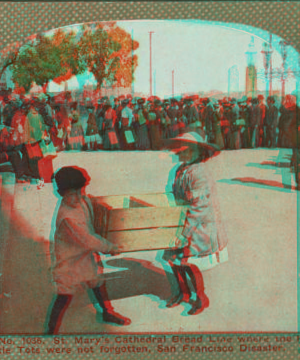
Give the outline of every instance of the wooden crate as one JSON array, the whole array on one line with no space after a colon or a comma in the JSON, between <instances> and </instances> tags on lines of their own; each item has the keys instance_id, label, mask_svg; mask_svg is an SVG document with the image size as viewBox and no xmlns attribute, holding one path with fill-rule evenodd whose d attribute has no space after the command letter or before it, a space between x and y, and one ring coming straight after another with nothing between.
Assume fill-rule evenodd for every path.
<instances>
[{"instance_id":1,"label":"wooden crate","mask_svg":"<svg viewBox=\"0 0 300 360\"><path fill-rule=\"evenodd\" d=\"M98 197L94 198L93 203L95 215L95 226L96 232L113 243L120 246L120 251L125 252L164 249L172 248L171 244L176 235L180 235L183 227L186 213L186 206L177 206L173 194L146 194L148 195L124 196L118 196Z\"/></svg>"}]
</instances>

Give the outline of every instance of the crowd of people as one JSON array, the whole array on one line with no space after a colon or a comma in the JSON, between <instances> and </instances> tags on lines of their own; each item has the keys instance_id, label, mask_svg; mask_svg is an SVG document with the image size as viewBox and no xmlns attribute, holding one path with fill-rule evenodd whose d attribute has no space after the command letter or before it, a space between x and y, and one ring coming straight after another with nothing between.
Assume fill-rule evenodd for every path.
<instances>
[{"instance_id":1,"label":"crowd of people","mask_svg":"<svg viewBox=\"0 0 300 360\"><path fill-rule=\"evenodd\" d=\"M207 141L217 145L220 149L235 150L233 149L268 147L273 148L277 147L292 148L297 131L296 122L296 96L286 95L281 103L272 95L265 100L263 94L253 98L244 96L240 99L232 98L225 98L218 100L211 98L202 98L197 95L162 100L155 96L148 98L133 98L129 95L110 98L103 96L96 103L87 98L80 102L73 101L70 95L62 102L57 102L55 98L49 94L37 95L10 95L0 98L0 109L1 121L0 144L1 162L7 158L12 164L18 181L40 180L38 162L43 156L43 151L48 151L51 144L52 152L66 150L83 150L87 151L100 150L161 150L163 141L188 131L193 131L206 136Z\"/></svg>"}]
</instances>

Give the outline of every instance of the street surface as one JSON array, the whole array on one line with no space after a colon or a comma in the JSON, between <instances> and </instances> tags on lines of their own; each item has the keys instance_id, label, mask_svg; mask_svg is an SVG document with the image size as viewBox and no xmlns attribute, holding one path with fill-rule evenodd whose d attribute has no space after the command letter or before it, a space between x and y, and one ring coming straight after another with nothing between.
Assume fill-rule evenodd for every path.
<instances>
[{"instance_id":1,"label":"street surface","mask_svg":"<svg viewBox=\"0 0 300 360\"><path fill-rule=\"evenodd\" d=\"M65 315L60 330L61 334L112 332L132 333L145 332L216 332L297 331L297 193L293 176L289 167L291 151L283 149L250 149L252 150L225 151L217 157L209 161L210 170L216 180L219 200L223 221L226 227L229 240L229 262L204 272L206 292L210 300L210 307L197 316L187 316L190 305L183 305L170 309L165 308L165 300L171 296L170 282L174 283L169 267L160 262L161 251L150 251L122 254L115 257L105 256L107 286L115 311L131 318L132 324L126 328L101 323L87 293L80 293L73 300ZM50 270L51 258L49 249L52 242L51 223L57 200L50 183L39 190L33 185L14 184L13 177L8 178L7 173L2 175L2 208L1 213L3 264L1 271L2 293L0 298L1 330L2 334L43 334L45 321L54 292ZM64 165L75 165L83 167L88 171L92 179L87 192L96 196L107 195L162 193L171 189L168 183L169 172L176 165L169 154L163 151L131 152L80 152L71 151L60 153L54 161L55 170ZM10 212L8 204L10 199L13 204Z\"/></svg>"}]
</instances>

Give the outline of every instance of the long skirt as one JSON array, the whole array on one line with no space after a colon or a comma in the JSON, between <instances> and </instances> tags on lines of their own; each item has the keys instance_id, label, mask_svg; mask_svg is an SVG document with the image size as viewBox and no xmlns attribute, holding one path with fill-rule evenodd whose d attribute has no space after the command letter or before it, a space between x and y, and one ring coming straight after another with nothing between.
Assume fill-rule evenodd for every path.
<instances>
[{"instance_id":1,"label":"long skirt","mask_svg":"<svg viewBox=\"0 0 300 360\"><path fill-rule=\"evenodd\" d=\"M259 128L257 127L253 127L255 128L251 128L251 147L253 148L257 148L259 145Z\"/></svg>"},{"instance_id":2,"label":"long skirt","mask_svg":"<svg viewBox=\"0 0 300 360\"><path fill-rule=\"evenodd\" d=\"M222 133L224 144L225 149L229 149L230 147L230 142L231 132L230 127L226 126L225 126L220 129L222 129Z\"/></svg>"},{"instance_id":3,"label":"long skirt","mask_svg":"<svg viewBox=\"0 0 300 360\"><path fill-rule=\"evenodd\" d=\"M136 135L134 131L131 127L127 126L123 126L120 130L120 142L122 145L122 150L134 150L136 147Z\"/></svg>"},{"instance_id":4,"label":"long skirt","mask_svg":"<svg viewBox=\"0 0 300 360\"><path fill-rule=\"evenodd\" d=\"M215 131L215 141L214 141L217 146L221 149L224 149L224 142L222 134L221 129L219 129Z\"/></svg>"},{"instance_id":5,"label":"long skirt","mask_svg":"<svg viewBox=\"0 0 300 360\"><path fill-rule=\"evenodd\" d=\"M84 139L87 146L87 149L90 150L90 149L97 150L98 146L102 144L102 139L98 133L97 134L89 135L85 135Z\"/></svg>"},{"instance_id":6,"label":"long skirt","mask_svg":"<svg viewBox=\"0 0 300 360\"><path fill-rule=\"evenodd\" d=\"M113 127L109 129L105 129L104 131L103 140L103 149L106 150L116 150L120 149L120 147L116 132Z\"/></svg>"},{"instance_id":7,"label":"long skirt","mask_svg":"<svg viewBox=\"0 0 300 360\"><path fill-rule=\"evenodd\" d=\"M148 128L146 124L142 124L144 125L139 125L139 127L137 129L137 149L144 150L149 150L150 148L150 141L148 132Z\"/></svg>"},{"instance_id":8,"label":"long skirt","mask_svg":"<svg viewBox=\"0 0 300 360\"><path fill-rule=\"evenodd\" d=\"M161 137L160 128L159 124L151 123L150 122L149 129L149 133L151 145L151 149L154 150L159 150L161 146Z\"/></svg>"},{"instance_id":9,"label":"long skirt","mask_svg":"<svg viewBox=\"0 0 300 360\"><path fill-rule=\"evenodd\" d=\"M243 127L241 131L241 138L242 148L249 148L250 146L250 127L249 129L246 125L246 127Z\"/></svg>"},{"instance_id":10,"label":"long skirt","mask_svg":"<svg viewBox=\"0 0 300 360\"><path fill-rule=\"evenodd\" d=\"M75 127L77 128L72 128L68 138L68 143L70 147L70 149L75 150L81 150L84 144L84 133L82 127Z\"/></svg>"},{"instance_id":11,"label":"long skirt","mask_svg":"<svg viewBox=\"0 0 300 360\"><path fill-rule=\"evenodd\" d=\"M235 129L231 132L230 147L232 149L241 149L241 130L239 129Z\"/></svg>"},{"instance_id":12,"label":"long skirt","mask_svg":"<svg viewBox=\"0 0 300 360\"><path fill-rule=\"evenodd\" d=\"M180 127L178 123L172 121L172 124L170 125L169 132L169 136L170 138L174 138L180 134Z\"/></svg>"}]
</instances>

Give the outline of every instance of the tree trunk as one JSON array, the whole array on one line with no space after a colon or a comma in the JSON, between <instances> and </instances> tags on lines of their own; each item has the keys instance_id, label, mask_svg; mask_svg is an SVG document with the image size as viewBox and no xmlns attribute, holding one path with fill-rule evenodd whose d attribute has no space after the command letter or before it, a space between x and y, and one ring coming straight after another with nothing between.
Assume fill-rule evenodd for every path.
<instances>
[{"instance_id":1,"label":"tree trunk","mask_svg":"<svg viewBox=\"0 0 300 360\"><path fill-rule=\"evenodd\" d=\"M43 93L46 93L47 92L47 88L49 84L49 82L46 82L42 87Z\"/></svg>"},{"instance_id":2,"label":"tree trunk","mask_svg":"<svg viewBox=\"0 0 300 360\"><path fill-rule=\"evenodd\" d=\"M0 72L0 81L2 77L2 76L8 67L14 63L12 62L10 63L9 63L3 67L1 71Z\"/></svg>"}]
</instances>

